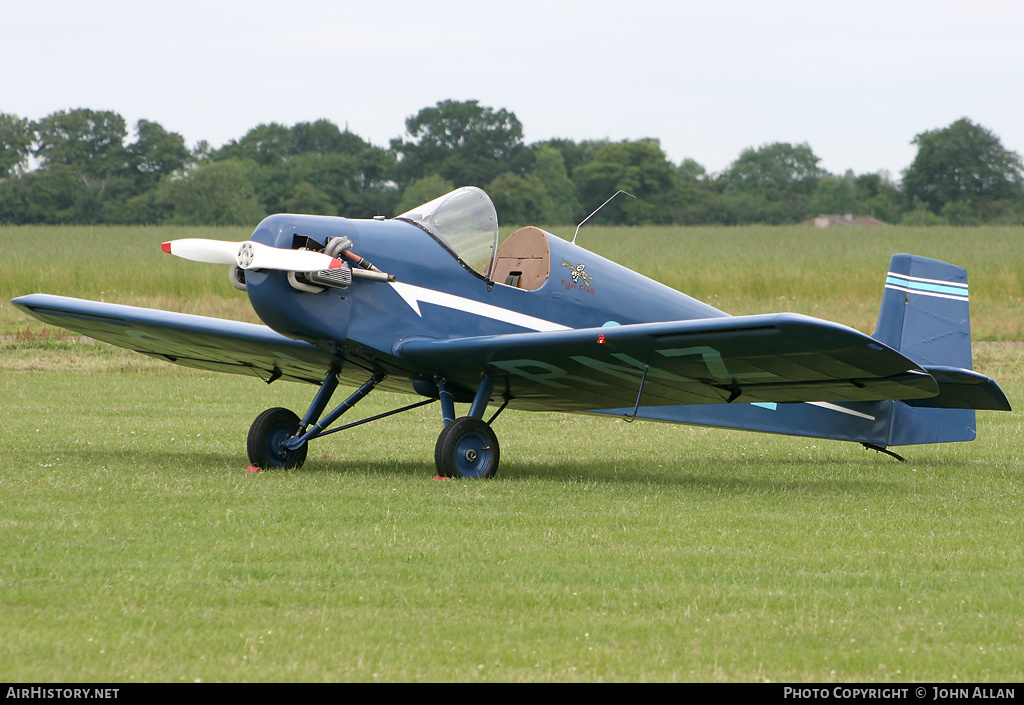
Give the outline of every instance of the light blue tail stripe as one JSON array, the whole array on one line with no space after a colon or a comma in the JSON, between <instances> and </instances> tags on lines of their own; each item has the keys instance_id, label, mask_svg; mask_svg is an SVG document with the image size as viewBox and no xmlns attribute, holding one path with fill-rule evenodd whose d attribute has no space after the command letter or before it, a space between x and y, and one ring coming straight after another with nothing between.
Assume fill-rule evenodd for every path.
<instances>
[{"instance_id":1,"label":"light blue tail stripe","mask_svg":"<svg viewBox=\"0 0 1024 705\"><path fill-rule=\"evenodd\" d=\"M930 295L937 295L964 300L968 300L968 285L951 282L938 282L931 280L915 280L889 273L886 279L886 287L909 292Z\"/></svg>"}]
</instances>

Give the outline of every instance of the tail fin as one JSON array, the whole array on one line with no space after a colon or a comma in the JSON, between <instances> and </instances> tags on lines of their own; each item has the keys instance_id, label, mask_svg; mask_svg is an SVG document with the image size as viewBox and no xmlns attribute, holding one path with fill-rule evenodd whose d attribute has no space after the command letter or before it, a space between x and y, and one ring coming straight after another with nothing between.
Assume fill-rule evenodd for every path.
<instances>
[{"instance_id":1,"label":"tail fin","mask_svg":"<svg viewBox=\"0 0 1024 705\"><path fill-rule=\"evenodd\" d=\"M886 277L885 286L876 332L872 336L922 365L932 365L972 369L967 273L964 268L927 258L903 254L892 256Z\"/></svg>"},{"instance_id":2,"label":"tail fin","mask_svg":"<svg viewBox=\"0 0 1024 705\"><path fill-rule=\"evenodd\" d=\"M910 358L935 377L940 386L940 396L919 402L892 402L891 418L887 444L891 446L973 440L976 436L975 409L1009 409L1009 404L996 383L987 377L971 372L972 364L968 283L966 270L961 267L919 256L899 254L892 257L887 275L875 338Z\"/></svg>"}]
</instances>

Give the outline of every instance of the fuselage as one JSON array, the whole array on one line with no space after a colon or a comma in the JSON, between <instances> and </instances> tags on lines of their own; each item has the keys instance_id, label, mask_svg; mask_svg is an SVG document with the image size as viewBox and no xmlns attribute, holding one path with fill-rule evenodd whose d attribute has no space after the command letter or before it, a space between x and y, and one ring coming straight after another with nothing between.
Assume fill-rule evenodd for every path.
<instances>
[{"instance_id":1,"label":"fuselage","mask_svg":"<svg viewBox=\"0 0 1024 705\"><path fill-rule=\"evenodd\" d=\"M250 271L246 273L247 292L255 312L270 327L287 336L302 339L336 351L345 361L369 369L413 375L394 352L401 341L413 338L460 338L547 330L559 330L726 316L727 314L609 260L542 231L547 250L542 259L548 275L530 290L491 280L459 260L443 243L415 224L399 220L356 220L334 217L282 214L266 218L256 229L251 240L276 247L293 248L297 236L322 246L332 237L347 236L355 252L396 279L392 282L356 279L345 289L328 288L316 294L296 289L281 271Z\"/></svg>"}]
</instances>

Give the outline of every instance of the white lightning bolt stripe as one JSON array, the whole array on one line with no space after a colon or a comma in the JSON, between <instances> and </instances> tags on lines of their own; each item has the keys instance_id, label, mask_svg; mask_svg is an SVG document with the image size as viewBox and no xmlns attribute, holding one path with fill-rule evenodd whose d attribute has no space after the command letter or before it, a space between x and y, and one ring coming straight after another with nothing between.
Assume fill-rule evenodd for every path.
<instances>
[{"instance_id":1,"label":"white lightning bolt stripe","mask_svg":"<svg viewBox=\"0 0 1024 705\"><path fill-rule=\"evenodd\" d=\"M397 282L388 283L421 318L422 314L419 303L428 303L469 313L536 331L551 331L570 330L570 327L470 299L413 285Z\"/></svg>"},{"instance_id":2,"label":"white lightning bolt stripe","mask_svg":"<svg viewBox=\"0 0 1024 705\"><path fill-rule=\"evenodd\" d=\"M808 404L822 408L872 421L874 421L876 417L859 412L851 409L827 402L807 402Z\"/></svg>"},{"instance_id":3,"label":"white lightning bolt stripe","mask_svg":"<svg viewBox=\"0 0 1024 705\"><path fill-rule=\"evenodd\" d=\"M876 417L844 407L834 404L826 402L805 402L808 404L821 408L853 416L865 419L871 421L875 421ZM756 406L773 411L777 410L777 403L751 403L752 406Z\"/></svg>"}]
</instances>

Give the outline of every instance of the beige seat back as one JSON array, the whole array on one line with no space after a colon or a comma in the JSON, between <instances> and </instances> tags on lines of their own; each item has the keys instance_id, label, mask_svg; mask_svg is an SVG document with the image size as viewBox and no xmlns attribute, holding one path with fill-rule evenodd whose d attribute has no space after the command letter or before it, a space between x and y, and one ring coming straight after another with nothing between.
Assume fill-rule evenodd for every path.
<instances>
[{"instance_id":1,"label":"beige seat back","mask_svg":"<svg viewBox=\"0 0 1024 705\"><path fill-rule=\"evenodd\" d=\"M550 269L550 250L546 234L538 228L530 226L517 230L502 243L498 250L494 270L492 276L493 281L526 290L535 290L541 287L549 277Z\"/></svg>"}]
</instances>

